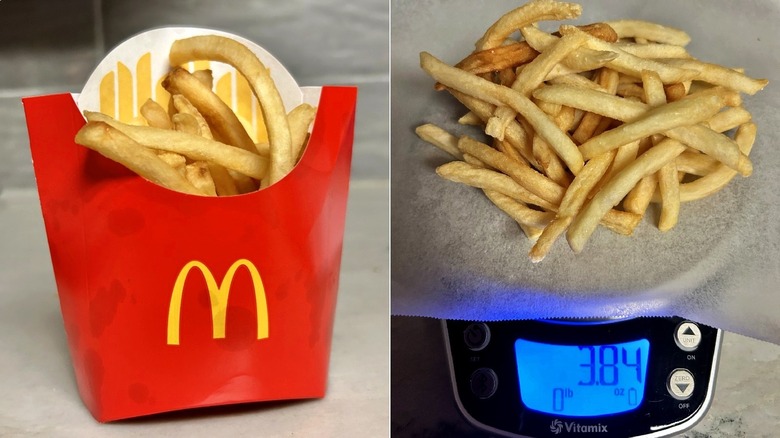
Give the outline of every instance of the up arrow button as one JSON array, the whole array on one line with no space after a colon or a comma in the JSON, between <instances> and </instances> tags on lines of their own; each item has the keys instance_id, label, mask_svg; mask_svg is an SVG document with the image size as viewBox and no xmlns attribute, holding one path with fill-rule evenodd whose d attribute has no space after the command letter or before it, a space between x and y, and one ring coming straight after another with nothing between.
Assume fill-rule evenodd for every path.
<instances>
[{"instance_id":1,"label":"up arrow button","mask_svg":"<svg viewBox=\"0 0 780 438\"><path fill-rule=\"evenodd\" d=\"M681 350L690 352L696 350L702 339L701 332L698 326L694 322L686 321L679 324L676 329L674 338L677 345Z\"/></svg>"}]
</instances>

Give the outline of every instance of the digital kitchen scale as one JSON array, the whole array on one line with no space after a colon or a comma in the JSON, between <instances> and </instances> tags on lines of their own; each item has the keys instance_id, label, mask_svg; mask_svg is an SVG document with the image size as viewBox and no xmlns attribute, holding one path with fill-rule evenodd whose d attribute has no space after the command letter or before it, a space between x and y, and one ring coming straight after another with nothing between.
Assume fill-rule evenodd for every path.
<instances>
[{"instance_id":1,"label":"digital kitchen scale","mask_svg":"<svg viewBox=\"0 0 780 438\"><path fill-rule=\"evenodd\" d=\"M543 320L488 322L444 320L443 325L455 398L462 413L475 426L500 435L529 438L578 436L587 437L666 437L691 428L703 417L712 400L722 333L717 329L676 317L663 317L614 320Z\"/></svg>"}]
</instances>

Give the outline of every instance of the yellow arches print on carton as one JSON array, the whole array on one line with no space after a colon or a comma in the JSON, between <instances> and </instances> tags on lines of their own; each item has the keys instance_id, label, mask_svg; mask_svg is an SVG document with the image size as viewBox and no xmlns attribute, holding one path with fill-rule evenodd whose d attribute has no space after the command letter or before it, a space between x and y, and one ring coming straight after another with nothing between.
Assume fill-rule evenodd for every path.
<instances>
[{"instance_id":1,"label":"yellow arches print on carton","mask_svg":"<svg viewBox=\"0 0 780 438\"><path fill-rule=\"evenodd\" d=\"M125 123L144 123L139 113L139 108L149 99L154 100L164 108L168 107L171 96L162 86L164 75L154 80L152 69L152 54L146 51L136 62L134 72L123 62L117 60L115 70L107 71L100 80L99 91L99 111ZM224 64L207 61L193 61L180 66L192 73L199 70L212 70L215 77L213 91L225 104L233 110L252 139L256 143L268 143L268 137L263 118L262 110L247 81L243 76L227 69Z\"/></svg>"},{"instance_id":2,"label":"yellow arches print on carton","mask_svg":"<svg viewBox=\"0 0 780 438\"><path fill-rule=\"evenodd\" d=\"M233 279L238 269L243 266L251 276L255 296L257 327L257 340L265 339L269 337L268 311L265 290L260 274L254 264L246 259L239 259L231 265L219 285L210 269L202 262L195 260L188 262L180 271L175 281L171 295L168 315L167 332L167 345L179 345L179 339L181 312L181 305L185 283L191 271L195 268L201 272L208 290L212 314L212 335L215 340L225 338L225 332L229 295Z\"/></svg>"}]
</instances>

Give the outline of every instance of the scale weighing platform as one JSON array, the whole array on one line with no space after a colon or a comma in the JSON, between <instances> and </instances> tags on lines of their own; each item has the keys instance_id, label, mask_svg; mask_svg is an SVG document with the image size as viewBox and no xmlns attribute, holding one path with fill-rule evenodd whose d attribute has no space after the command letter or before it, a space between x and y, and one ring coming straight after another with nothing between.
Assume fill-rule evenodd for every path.
<instances>
[{"instance_id":1,"label":"scale weighing platform","mask_svg":"<svg viewBox=\"0 0 780 438\"><path fill-rule=\"evenodd\" d=\"M484 322L442 320L454 393L460 412L475 426L497 434L515 437L666 437L682 432L694 426L705 414L712 400L722 331L677 317L655 317L614 320L544 320Z\"/></svg>"}]
</instances>

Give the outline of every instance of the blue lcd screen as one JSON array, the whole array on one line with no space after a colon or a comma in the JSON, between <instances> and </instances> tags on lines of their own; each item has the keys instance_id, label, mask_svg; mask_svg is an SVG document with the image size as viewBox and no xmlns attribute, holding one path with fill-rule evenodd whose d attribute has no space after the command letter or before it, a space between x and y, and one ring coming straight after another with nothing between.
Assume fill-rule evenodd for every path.
<instances>
[{"instance_id":1,"label":"blue lcd screen","mask_svg":"<svg viewBox=\"0 0 780 438\"><path fill-rule=\"evenodd\" d=\"M562 345L534 342L517 338L515 345L521 400L528 409L550 414L578 417L616 414L636 409L643 401L650 342L646 339L616 344L592 345Z\"/></svg>"}]
</instances>

